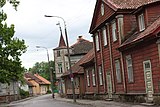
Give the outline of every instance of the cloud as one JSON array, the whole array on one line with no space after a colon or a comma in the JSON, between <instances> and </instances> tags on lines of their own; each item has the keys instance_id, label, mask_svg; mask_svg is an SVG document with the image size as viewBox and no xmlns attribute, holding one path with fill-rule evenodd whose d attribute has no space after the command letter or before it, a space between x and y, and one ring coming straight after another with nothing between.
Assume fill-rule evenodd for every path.
<instances>
[{"instance_id":1,"label":"cloud","mask_svg":"<svg viewBox=\"0 0 160 107\"><path fill-rule=\"evenodd\" d=\"M7 4L4 9L8 16L7 23L10 24L14 24L16 33L15 32L15 37L17 37L25 40L27 46L29 46L28 51L24 54L23 54L21 58L23 65L27 68L32 67L34 63L38 62L45 61L46 57L46 51L42 49L43 50L37 52L35 46L40 45L48 48L50 53L51 58L53 61L53 53L52 49L58 46L60 35L59 29L56 25L57 22L60 21L64 34L64 25L62 20L57 18L47 18L43 16L46 15L53 15L60 16L64 18L66 22L68 35L69 39L69 43L70 45L76 42L78 36L83 34L85 39L86 38L90 40L92 40L91 35L88 33L93 14L94 8L96 1L97 0L21 0L19 5L18 7L18 11L15 11L11 5Z\"/></svg>"}]
</instances>

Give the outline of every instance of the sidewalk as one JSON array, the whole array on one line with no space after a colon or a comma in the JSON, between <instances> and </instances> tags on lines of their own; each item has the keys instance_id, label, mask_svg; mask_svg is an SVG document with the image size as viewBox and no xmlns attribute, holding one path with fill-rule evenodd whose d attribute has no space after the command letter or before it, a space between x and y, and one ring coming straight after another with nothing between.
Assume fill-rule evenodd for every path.
<instances>
[{"instance_id":1,"label":"sidewalk","mask_svg":"<svg viewBox=\"0 0 160 107\"><path fill-rule=\"evenodd\" d=\"M126 103L122 102L109 101L99 100L92 100L80 99L76 99L76 103L83 105L89 105L93 107L147 107L145 106L150 107L156 107L150 104L145 103L139 104ZM67 102L74 103L73 99L62 98L57 95L55 95L55 99L59 101L63 101Z\"/></svg>"}]
</instances>

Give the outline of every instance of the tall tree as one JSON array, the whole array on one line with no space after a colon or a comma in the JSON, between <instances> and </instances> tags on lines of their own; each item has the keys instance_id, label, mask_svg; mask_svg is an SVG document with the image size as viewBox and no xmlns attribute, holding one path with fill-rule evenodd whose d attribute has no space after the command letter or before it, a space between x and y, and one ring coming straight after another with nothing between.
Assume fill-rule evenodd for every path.
<instances>
[{"instance_id":1,"label":"tall tree","mask_svg":"<svg viewBox=\"0 0 160 107\"><path fill-rule=\"evenodd\" d=\"M51 70L54 71L55 69L54 61L50 61L49 64L50 62L50 69L49 69L49 65L48 62L39 62L41 63L38 62L37 61L33 67L28 70L33 74L37 73L48 80L50 80L50 74L49 70ZM54 77L53 79L55 79Z\"/></svg>"},{"instance_id":2,"label":"tall tree","mask_svg":"<svg viewBox=\"0 0 160 107\"><path fill-rule=\"evenodd\" d=\"M8 83L13 80L21 80L23 76L23 73L24 69L21 64L20 58L19 57L25 52L27 47L26 48L25 41L23 40L21 40L15 37L14 36L15 31L14 30L14 25L10 25L8 28L6 21L7 17L7 15L3 10L3 6L5 6L6 2L8 2L13 5L13 6L16 10L19 3L19 1L13 0L0 0L0 82L4 83Z\"/></svg>"}]
</instances>

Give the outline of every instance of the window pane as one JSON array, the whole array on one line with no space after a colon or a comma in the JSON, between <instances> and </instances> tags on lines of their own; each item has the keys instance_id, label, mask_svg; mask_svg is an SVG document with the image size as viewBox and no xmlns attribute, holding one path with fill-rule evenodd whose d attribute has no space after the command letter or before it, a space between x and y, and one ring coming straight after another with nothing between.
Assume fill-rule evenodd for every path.
<instances>
[{"instance_id":1,"label":"window pane","mask_svg":"<svg viewBox=\"0 0 160 107\"><path fill-rule=\"evenodd\" d=\"M107 38L106 35L107 37L106 33L106 29L104 27L102 32L103 36L104 46L107 45Z\"/></svg>"},{"instance_id":2,"label":"window pane","mask_svg":"<svg viewBox=\"0 0 160 107\"><path fill-rule=\"evenodd\" d=\"M121 75L120 64L119 60L116 60L115 62L116 72L117 82L120 83L121 81Z\"/></svg>"},{"instance_id":3,"label":"window pane","mask_svg":"<svg viewBox=\"0 0 160 107\"><path fill-rule=\"evenodd\" d=\"M113 41L116 41L117 40L116 29L116 22L113 22L112 27L112 33Z\"/></svg>"},{"instance_id":4,"label":"window pane","mask_svg":"<svg viewBox=\"0 0 160 107\"><path fill-rule=\"evenodd\" d=\"M139 29L141 31L145 29L144 16L143 14L142 14L138 16Z\"/></svg>"},{"instance_id":5,"label":"window pane","mask_svg":"<svg viewBox=\"0 0 160 107\"><path fill-rule=\"evenodd\" d=\"M99 66L99 79L100 85L104 85L103 84L102 71L101 66Z\"/></svg>"},{"instance_id":6,"label":"window pane","mask_svg":"<svg viewBox=\"0 0 160 107\"><path fill-rule=\"evenodd\" d=\"M89 71L87 69L86 74L87 78L87 82L88 86L90 86L89 75Z\"/></svg>"},{"instance_id":7,"label":"window pane","mask_svg":"<svg viewBox=\"0 0 160 107\"><path fill-rule=\"evenodd\" d=\"M127 55L129 56L126 56L127 69L128 75L128 82L133 82L133 71L132 62L131 55Z\"/></svg>"},{"instance_id":8,"label":"window pane","mask_svg":"<svg viewBox=\"0 0 160 107\"><path fill-rule=\"evenodd\" d=\"M96 43L96 50L98 51L100 49L99 44L99 40L98 35L97 33L95 37Z\"/></svg>"},{"instance_id":9,"label":"window pane","mask_svg":"<svg viewBox=\"0 0 160 107\"><path fill-rule=\"evenodd\" d=\"M92 80L93 86L97 85L94 83L96 82L95 79L95 72L93 68L92 71Z\"/></svg>"}]
</instances>

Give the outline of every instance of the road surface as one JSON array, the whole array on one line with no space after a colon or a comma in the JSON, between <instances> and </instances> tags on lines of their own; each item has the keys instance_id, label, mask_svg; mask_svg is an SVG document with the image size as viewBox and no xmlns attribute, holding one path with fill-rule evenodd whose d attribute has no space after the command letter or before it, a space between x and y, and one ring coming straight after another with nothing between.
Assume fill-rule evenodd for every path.
<instances>
[{"instance_id":1,"label":"road surface","mask_svg":"<svg viewBox=\"0 0 160 107\"><path fill-rule=\"evenodd\" d=\"M60 101L53 99L52 99L51 95L42 95L44 96L40 96L30 99L31 100L21 101L23 102L19 101L13 102L5 106L8 107L91 107L90 105L86 105L76 104L70 102Z\"/></svg>"}]
</instances>

